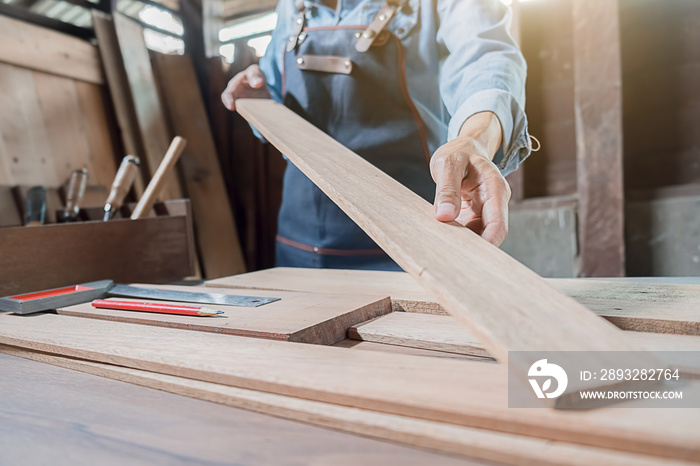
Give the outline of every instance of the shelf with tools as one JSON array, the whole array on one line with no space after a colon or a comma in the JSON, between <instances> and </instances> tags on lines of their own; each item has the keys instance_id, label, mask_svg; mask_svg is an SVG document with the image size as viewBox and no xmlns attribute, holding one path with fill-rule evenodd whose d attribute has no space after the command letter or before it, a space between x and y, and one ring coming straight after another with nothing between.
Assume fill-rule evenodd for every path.
<instances>
[{"instance_id":1,"label":"shelf with tools","mask_svg":"<svg viewBox=\"0 0 700 466\"><path fill-rule=\"evenodd\" d=\"M191 212L188 200L174 200L156 204L149 216L136 220L129 219L134 204L125 205L107 222L103 221L104 210L100 207L81 209L80 221L68 223L8 227L0 228L0 296L22 293L44 288L53 288L77 283L109 278L122 283L137 282L163 283L194 275L196 260Z\"/></svg>"}]
</instances>

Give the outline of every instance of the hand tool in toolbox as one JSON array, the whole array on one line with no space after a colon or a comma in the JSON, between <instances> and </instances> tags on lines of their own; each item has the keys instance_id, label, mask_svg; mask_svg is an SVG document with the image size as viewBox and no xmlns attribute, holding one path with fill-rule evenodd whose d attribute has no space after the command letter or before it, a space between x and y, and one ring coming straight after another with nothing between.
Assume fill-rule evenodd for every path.
<instances>
[{"instance_id":1,"label":"hand tool in toolbox","mask_svg":"<svg viewBox=\"0 0 700 466\"><path fill-rule=\"evenodd\" d=\"M140 159L132 155L128 155L123 158L114 180L108 197L104 207L104 221L108 221L113 216L116 211L120 209L127 194L129 192L138 172L140 164Z\"/></svg>"},{"instance_id":2,"label":"hand tool in toolbox","mask_svg":"<svg viewBox=\"0 0 700 466\"><path fill-rule=\"evenodd\" d=\"M131 217L132 220L138 220L146 217L152 209L165 180L168 172L173 168L186 146L187 142L183 137L176 136L173 140L142 196L133 211Z\"/></svg>"},{"instance_id":3,"label":"hand tool in toolbox","mask_svg":"<svg viewBox=\"0 0 700 466\"><path fill-rule=\"evenodd\" d=\"M59 214L57 218L59 222L75 222L78 220L78 216L80 209L80 205L84 196L87 184L88 172L89 171L85 168L78 170L73 170L66 193L65 208Z\"/></svg>"},{"instance_id":4,"label":"hand tool in toolbox","mask_svg":"<svg viewBox=\"0 0 700 466\"><path fill-rule=\"evenodd\" d=\"M91 305L96 308L102 309L121 310L158 313L194 316L213 316L224 313L222 311L203 307L189 306L173 304L146 302L121 301L97 299L92 301Z\"/></svg>"},{"instance_id":5,"label":"hand tool in toolbox","mask_svg":"<svg viewBox=\"0 0 700 466\"><path fill-rule=\"evenodd\" d=\"M77 285L0 298L0 310L12 312L16 314L27 314L84 303L110 296L117 296L147 299L233 306L258 307L278 300L281 298L246 296L169 290L114 284L113 280L101 280Z\"/></svg>"},{"instance_id":6,"label":"hand tool in toolbox","mask_svg":"<svg viewBox=\"0 0 700 466\"><path fill-rule=\"evenodd\" d=\"M46 211L46 188L42 186L35 186L28 190L26 197L25 222L25 226L37 226L45 223Z\"/></svg>"}]
</instances>

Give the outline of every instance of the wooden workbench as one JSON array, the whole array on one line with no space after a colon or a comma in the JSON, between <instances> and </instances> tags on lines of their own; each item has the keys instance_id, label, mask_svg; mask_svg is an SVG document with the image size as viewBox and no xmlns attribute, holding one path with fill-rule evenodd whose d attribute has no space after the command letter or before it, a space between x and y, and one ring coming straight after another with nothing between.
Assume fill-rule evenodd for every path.
<instances>
[{"instance_id":1,"label":"wooden workbench","mask_svg":"<svg viewBox=\"0 0 700 466\"><path fill-rule=\"evenodd\" d=\"M112 343L121 358L133 341L154 342L154 337L176 335L180 344L194 336L190 331L175 329L149 331L146 326L59 315L31 317L10 317L0 328L3 334L14 335L11 328L25 328L29 332L2 343L13 345L27 339L47 342L51 345L27 346L41 353L7 351L12 347L0 346L0 464L95 464L181 464L359 464L478 464L446 455L413 448L417 440L401 430L381 431L382 423L354 425L348 417L351 410L327 419L328 410L349 409L329 404L298 418L305 410L278 409L266 399L250 398L250 404L235 397L256 393L244 390L224 396L208 397L207 390L217 390L216 385L191 389L188 384L201 380L183 372L175 375L185 378L160 384L146 372L129 373L129 377L115 369L132 367L120 359L92 367L90 361L72 360L76 355L67 353L63 363L50 354L60 341L70 346L89 336L130 334L130 340ZM207 282L211 290L236 292L241 287L264 293L261 289L289 290L284 293L339 293L350 288L354 297L383 290L398 307L423 304L430 298L407 275L291 269L273 269ZM621 452L570 444L501 433L468 429L444 438L436 434L422 445L471 457L501 452L503 438L516 445L517 456L509 458L514 464L543 455L538 448L543 445L567 460L585 455L620 460L632 458L650 460L658 459ZM424 360L433 360L429 368L448 360L466 359L464 368L475 364L494 365L470 353L405 343L385 344L374 341L345 340L333 345L362 353L372 351L380 359L396 354L415 359L398 361L396 366L427 367ZM201 336L208 351L215 351L219 358L237 343L247 350L261 344L260 339L235 336ZM675 308L674 318L691 320L700 292L687 288L686 296L673 293L657 305ZM399 445L317 426L324 425L403 442ZM395 313L394 317L424 317L443 320L450 318L438 315L420 316L421 308ZM191 398L104 378L109 377L185 394ZM285 360L286 350L275 354L266 346L271 361ZM268 366L274 377L283 379L284 366ZM72 370L10 356L17 355L76 369ZM298 343L277 343L275 347L298 351ZM158 343L155 353L159 361L168 348ZM273 413L285 419L243 410L231 406ZM354 360L372 365L375 359L355 355ZM86 340L82 355L94 354ZM499 439L479 444L489 434ZM390 417L392 423L406 421L401 416ZM424 309L435 315L437 303ZM579 287L591 281L570 280ZM698 336L677 336L695 342ZM287 419L304 419L315 426ZM426 435L425 424L416 436ZM222 346L213 344L230 337ZM592 299L590 289L582 296ZM365 410L364 416L379 415ZM307 375L319 372L314 366ZM292 394L285 404L299 396ZM345 323L351 331L353 323ZM141 367L147 371L156 367Z\"/></svg>"},{"instance_id":2,"label":"wooden workbench","mask_svg":"<svg viewBox=\"0 0 700 466\"><path fill-rule=\"evenodd\" d=\"M0 464L39 465L114 464L145 465L164 464L319 465L384 464L421 465L425 464L458 465L483 464L335 431L163 392L6 355L0 355Z\"/></svg>"}]
</instances>

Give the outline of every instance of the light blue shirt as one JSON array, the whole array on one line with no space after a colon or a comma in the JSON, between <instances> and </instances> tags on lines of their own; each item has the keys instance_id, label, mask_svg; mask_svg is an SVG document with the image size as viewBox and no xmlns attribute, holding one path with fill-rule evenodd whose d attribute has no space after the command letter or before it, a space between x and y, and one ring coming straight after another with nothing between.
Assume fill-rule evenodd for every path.
<instances>
[{"instance_id":1,"label":"light blue shirt","mask_svg":"<svg viewBox=\"0 0 700 466\"><path fill-rule=\"evenodd\" d=\"M518 47L508 32L512 12L499 0L408 0L409 6L393 18L387 27L402 41L406 51L406 75L408 91L426 126L431 153L444 143L457 137L461 126L470 116L483 111L491 111L497 115L503 129L503 143L493 160L504 175L514 171L531 152L526 116L524 112L525 96L526 63ZM280 0L277 7L278 21L265 55L260 62L261 69L265 74L273 99L281 101L282 73L285 47L294 27L294 20L297 14L293 0ZM368 0L353 2L338 1L338 12L318 2L306 0L307 27L335 25L368 25L385 4L385 0ZM344 6L349 3L356 6L348 9Z\"/></svg>"}]
</instances>

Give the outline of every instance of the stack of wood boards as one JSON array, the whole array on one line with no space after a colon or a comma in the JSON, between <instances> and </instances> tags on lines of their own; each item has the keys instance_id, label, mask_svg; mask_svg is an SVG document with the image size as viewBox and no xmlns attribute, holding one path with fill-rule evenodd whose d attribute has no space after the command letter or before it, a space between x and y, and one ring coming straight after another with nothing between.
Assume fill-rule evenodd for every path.
<instances>
[{"instance_id":1,"label":"stack of wood boards","mask_svg":"<svg viewBox=\"0 0 700 466\"><path fill-rule=\"evenodd\" d=\"M188 144L178 163L184 186L180 182L175 171L168 175L160 197L164 199L181 198L185 192L191 200L197 244L201 257L204 277L213 278L246 272L232 210L225 187L208 119L190 57L152 53L153 61L144 41L142 27L120 13L114 13L113 19L99 12L93 12L96 35L125 148L130 153L141 157L146 175L152 175L163 158L172 137L178 135L185 138Z\"/></svg>"},{"instance_id":2,"label":"stack of wood boards","mask_svg":"<svg viewBox=\"0 0 700 466\"><path fill-rule=\"evenodd\" d=\"M358 293L347 279L347 293L318 293L298 291L264 291L260 288L277 287L291 288L294 275L304 277L305 287L328 289L327 276L302 269L279 269L226 279L246 282L248 288L228 289L228 293L282 297L282 301L255 308L225 309L227 318L204 323L205 319L110 311L101 316L83 304L59 310L59 315L39 315L30 318L0 314L0 351L114 379L341 430L483 460L517 464L536 461L545 464L677 464L700 461L700 414L697 409L636 409L632 406L581 411L507 408L506 368L487 359L455 358L445 351L461 351L439 346L461 328L444 321L438 326L434 320L420 322L419 341L438 341L437 345L417 356L410 347L402 355L390 352L398 347L369 341L356 345L325 346L343 335L342 327L352 334L369 335L365 330L384 322L394 336L406 331L416 340L416 330L395 319L407 318L452 319L448 317L399 312L391 313L388 299L368 291ZM403 274L391 274L397 284L394 290L384 281L388 295L407 291ZM659 335L668 338L669 349L688 349L676 344L694 336ZM354 276L358 284L372 280L374 272L337 272ZM314 338L298 338L305 324ZM426 348L419 342L401 341L395 343ZM207 291L226 292L226 288L211 288ZM417 284L413 284L414 293L421 294ZM685 289L690 299L692 287Z\"/></svg>"}]
</instances>

